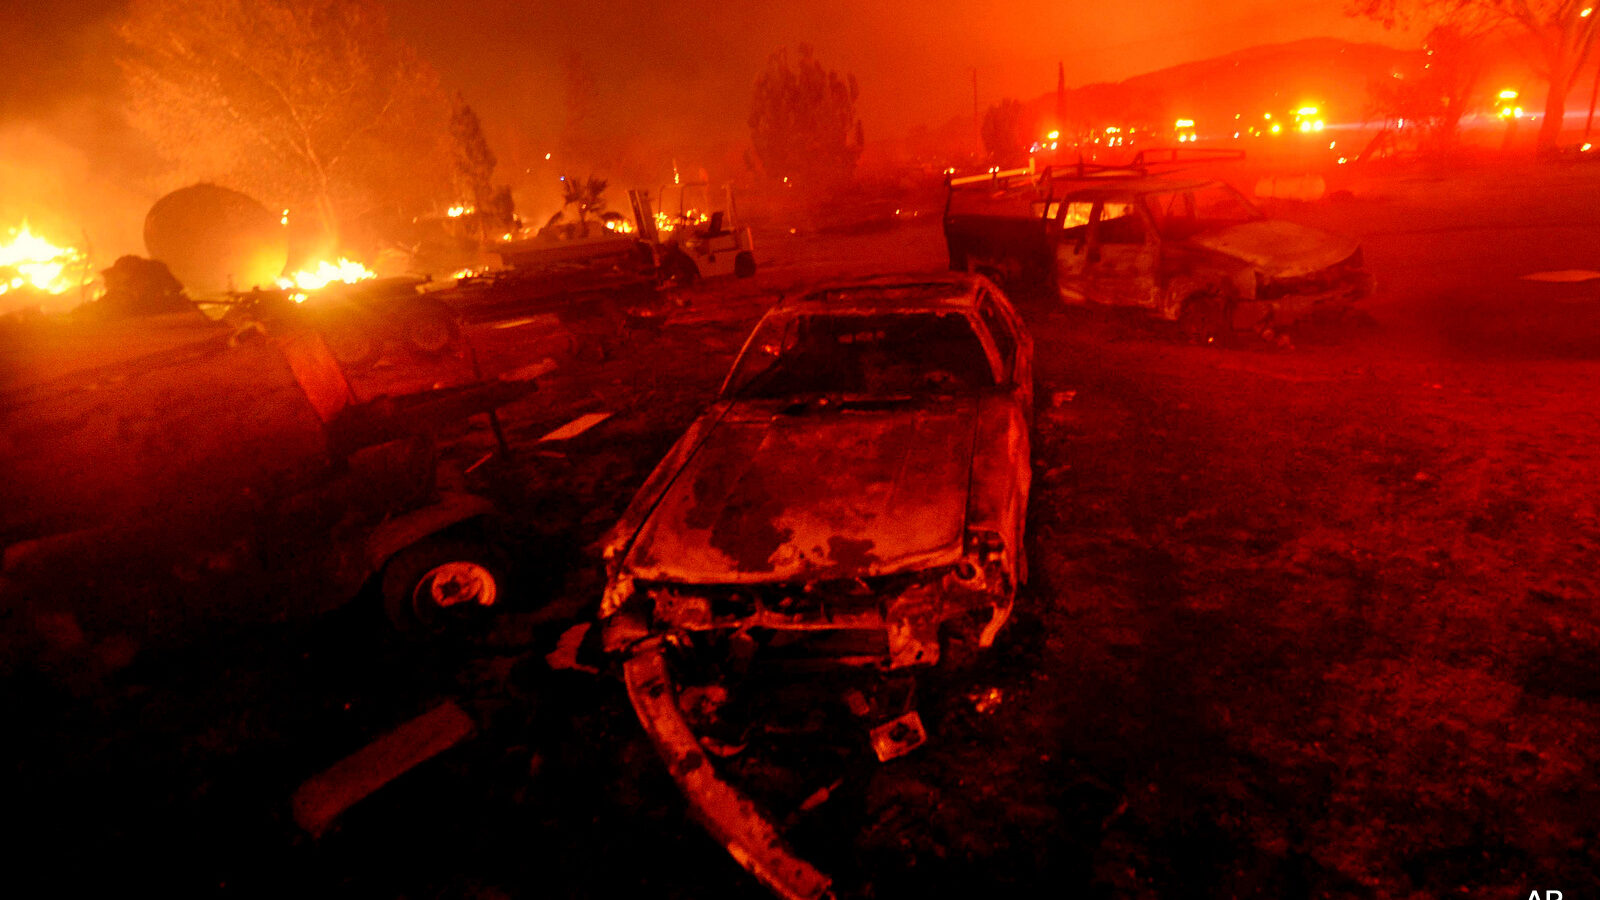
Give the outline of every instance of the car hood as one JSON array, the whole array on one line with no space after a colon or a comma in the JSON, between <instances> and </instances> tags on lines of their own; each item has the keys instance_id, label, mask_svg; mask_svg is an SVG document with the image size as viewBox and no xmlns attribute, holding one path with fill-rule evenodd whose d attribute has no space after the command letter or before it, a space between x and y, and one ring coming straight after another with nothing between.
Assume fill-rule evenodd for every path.
<instances>
[{"instance_id":1,"label":"car hood","mask_svg":"<svg viewBox=\"0 0 1600 900\"><path fill-rule=\"evenodd\" d=\"M1357 241L1309 227L1281 220L1261 220L1201 233L1189 239L1191 243L1245 262L1269 277L1290 278L1310 274L1348 259L1358 248Z\"/></svg>"},{"instance_id":2,"label":"car hood","mask_svg":"<svg viewBox=\"0 0 1600 900\"><path fill-rule=\"evenodd\" d=\"M809 581L887 574L957 562L962 550L977 400L966 398L936 404L913 401L862 411L850 407L786 412L773 403L737 404L725 415L671 484L637 534L623 568L635 578L697 584L722 584Z\"/></svg>"}]
</instances>

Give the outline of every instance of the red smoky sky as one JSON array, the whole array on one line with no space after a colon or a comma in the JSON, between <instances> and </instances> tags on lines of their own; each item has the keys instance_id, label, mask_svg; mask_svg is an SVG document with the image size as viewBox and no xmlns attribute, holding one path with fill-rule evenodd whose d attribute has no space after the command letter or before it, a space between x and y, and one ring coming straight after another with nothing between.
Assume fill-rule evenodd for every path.
<instances>
[{"instance_id":1,"label":"red smoky sky","mask_svg":"<svg viewBox=\"0 0 1600 900\"><path fill-rule=\"evenodd\" d=\"M745 127L752 84L773 50L809 42L827 66L856 74L863 88L858 110L871 137L896 137L919 123L932 127L972 112L974 69L982 107L1006 97L1031 98L1055 89L1057 61L1064 64L1068 86L1116 79L1256 45L1320 36L1399 44L1405 37L1344 14L1341 1L1285 3L1268 0L1148 0L1039 2L802 0L784 3L599 0L574 5L481 3L452 8L447 14L428 0L391 0L394 28L431 58L486 116L507 119L531 128L554 127L562 58L577 52L596 77L596 118L620 133L631 129L739 137Z\"/></svg>"},{"instance_id":2,"label":"red smoky sky","mask_svg":"<svg viewBox=\"0 0 1600 900\"><path fill-rule=\"evenodd\" d=\"M1255 45L1317 36L1399 43L1407 37L1344 14L1342 0L1282 3L1271 0L1121 0L1117 2L1041 2L800 0L784 3L751 3L734 0L587 0L573 3L519 2L440 3L435 0L388 0L394 31L417 47L484 114L529 129L554 128L560 116L562 59L579 54L595 79L594 118L622 131L673 124L737 138L744 127L751 87L770 52L808 42L828 66L857 74L862 86L861 117L877 136L895 136L918 124L936 125L971 111L973 69L977 75L979 102L985 106L1007 96L1030 98L1054 89L1057 61L1064 63L1068 85L1115 79ZM0 25L10 37L0 94L0 116L33 111L71 95L102 90L116 75L108 54L110 26L125 5L117 0L0 3Z\"/></svg>"},{"instance_id":3,"label":"red smoky sky","mask_svg":"<svg viewBox=\"0 0 1600 900\"><path fill-rule=\"evenodd\" d=\"M809 43L826 66L857 75L861 88L858 112L870 143L973 115L973 74L981 107L1008 97L1031 99L1055 89L1057 61L1064 64L1068 86L1116 79L1252 46L1317 36L1416 45L1416 38L1345 16L1342 0L1285 4L1271 0L1123 0L1119 2L1035 2L803 0L779 4L712 0L589 0L569 4L496 1L450 4L429 0L386 0L394 33L412 44L479 113L503 162L540 179L543 153L556 147L566 117L564 64L576 57L590 77L585 128L598 139L635 145L638 158L714 165L736 155L745 145L752 85L773 50ZM0 31L7 35L7 64L0 68L0 228L27 214L37 223L49 211L81 223L103 249L134 252L141 211L162 187L159 165L122 121L114 30L126 0L0 1Z\"/></svg>"}]
</instances>

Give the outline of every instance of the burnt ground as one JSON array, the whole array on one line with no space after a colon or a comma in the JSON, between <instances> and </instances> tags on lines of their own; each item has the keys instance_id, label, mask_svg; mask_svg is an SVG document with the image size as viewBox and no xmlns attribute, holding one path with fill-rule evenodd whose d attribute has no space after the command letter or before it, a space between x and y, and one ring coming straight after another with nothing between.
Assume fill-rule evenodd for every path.
<instances>
[{"instance_id":1,"label":"burnt ground","mask_svg":"<svg viewBox=\"0 0 1600 900\"><path fill-rule=\"evenodd\" d=\"M1545 284L1518 278L1540 270L1600 268L1600 213L1591 206L1600 170L1381 172L1352 185L1353 198L1275 209L1276 214L1361 235L1381 292L1366 305L1372 321L1293 349L1185 347L1140 321L1024 298L1035 341L1039 401L1029 542L1033 578L1001 643L967 670L923 678L915 689L929 744L888 765L872 761L832 682L746 684L740 696L771 715L728 767L789 826L794 845L855 897L905 897L981 890L999 896L1524 896L1537 887L1583 898L1600 886L1600 609L1600 428L1592 395L1600 380L1600 283ZM566 372L505 413L516 461L483 465L469 478L524 523L524 609L464 647L414 647L387 635L361 604L309 624L245 628L181 652L150 655L93 689L19 677L3 693L14 755L11 805L27 828L12 867L62 890L110 882L195 891L403 896L761 896L762 892L694 823L641 733L615 676L548 668L543 654L595 605L601 580L591 545L710 395L769 296L828 275L939 268L943 261L935 208L868 227L765 237L757 279L702 287L661 331L636 331L608 362ZM287 798L300 781L442 698L457 698L481 721L481 734L365 800L319 841L296 831ZM579 413L600 410L615 417L565 445L532 442ZM452 436L449 455L465 468L491 446L477 423ZM515 330L477 335L485 359L517 360Z\"/></svg>"}]
</instances>

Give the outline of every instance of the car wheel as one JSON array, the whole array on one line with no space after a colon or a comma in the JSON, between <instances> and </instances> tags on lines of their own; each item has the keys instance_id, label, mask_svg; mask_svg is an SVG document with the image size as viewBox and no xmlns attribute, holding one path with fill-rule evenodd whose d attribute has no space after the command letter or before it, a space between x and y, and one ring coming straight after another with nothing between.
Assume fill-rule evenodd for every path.
<instances>
[{"instance_id":1,"label":"car wheel","mask_svg":"<svg viewBox=\"0 0 1600 900\"><path fill-rule=\"evenodd\" d=\"M464 632L483 626L505 602L506 584L505 568L489 549L475 542L431 537L399 552L386 565L381 584L385 613L395 630L408 636L425 637Z\"/></svg>"},{"instance_id":2,"label":"car wheel","mask_svg":"<svg viewBox=\"0 0 1600 900\"><path fill-rule=\"evenodd\" d=\"M734 273L737 278L745 278L752 277L756 271L756 264L752 254L747 251L738 253L735 259L734 268Z\"/></svg>"},{"instance_id":3,"label":"car wheel","mask_svg":"<svg viewBox=\"0 0 1600 900\"><path fill-rule=\"evenodd\" d=\"M403 325L406 344L413 351L426 356L438 356L449 350L457 340L459 331L452 314L447 308L428 306L422 306L411 311L406 315Z\"/></svg>"},{"instance_id":4,"label":"car wheel","mask_svg":"<svg viewBox=\"0 0 1600 900\"><path fill-rule=\"evenodd\" d=\"M321 329L324 341L335 360L347 368L365 368L375 363L381 355L382 342L364 323L342 318L329 323Z\"/></svg>"}]
</instances>

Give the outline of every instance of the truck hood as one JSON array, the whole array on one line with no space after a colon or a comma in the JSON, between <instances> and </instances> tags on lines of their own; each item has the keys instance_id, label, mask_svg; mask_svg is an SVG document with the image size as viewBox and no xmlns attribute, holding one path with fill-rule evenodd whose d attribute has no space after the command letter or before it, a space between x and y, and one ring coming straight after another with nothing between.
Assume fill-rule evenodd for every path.
<instances>
[{"instance_id":1,"label":"truck hood","mask_svg":"<svg viewBox=\"0 0 1600 900\"><path fill-rule=\"evenodd\" d=\"M771 403L739 404L730 410L676 477L638 533L625 560L624 571L636 578L692 584L727 584L811 581L887 574L955 563L962 553L977 404L972 397L933 403L910 400L863 411L845 405L826 409L784 410Z\"/></svg>"},{"instance_id":2,"label":"truck hood","mask_svg":"<svg viewBox=\"0 0 1600 900\"><path fill-rule=\"evenodd\" d=\"M1298 224L1279 220L1261 220L1201 233L1189 239L1190 243L1242 261L1271 278L1292 278L1310 274L1348 259L1358 248L1357 241Z\"/></svg>"}]
</instances>

